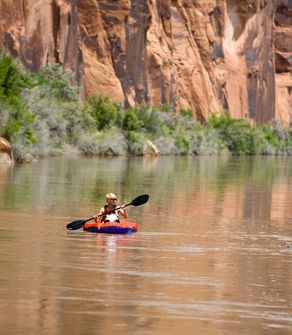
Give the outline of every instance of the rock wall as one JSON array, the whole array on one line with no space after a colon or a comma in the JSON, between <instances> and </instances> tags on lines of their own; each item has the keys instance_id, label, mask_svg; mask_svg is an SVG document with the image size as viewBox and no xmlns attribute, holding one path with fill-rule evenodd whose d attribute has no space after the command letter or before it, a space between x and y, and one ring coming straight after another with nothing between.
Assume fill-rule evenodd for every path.
<instances>
[{"instance_id":1,"label":"rock wall","mask_svg":"<svg viewBox=\"0 0 292 335\"><path fill-rule=\"evenodd\" d=\"M275 114L283 123L292 124L292 0L279 0L276 2L274 36L275 59L276 85L276 107Z\"/></svg>"},{"instance_id":2,"label":"rock wall","mask_svg":"<svg viewBox=\"0 0 292 335\"><path fill-rule=\"evenodd\" d=\"M0 0L0 40L14 57L19 57L27 68L34 70L47 63L60 63L76 72L76 79L82 90L82 94L101 93L129 105L144 102L155 105L170 104L174 109L191 108L199 120L204 120L213 112L220 112L227 108L232 116L247 118L257 123L263 123L277 117L287 124L292 122L292 83L291 74L292 52L291 34L292 24L292 0L108 0Z\"/></svg>"},{"instance_id":3,"label":"rock wall","mask_svg":"<svg viewBox=\"0 0 292 335\"><path fill-rule=\"evenodd\" d=\"M0 165L10 165L14 164L14 161L12 153L12 147L10 143L5 139L1 137L0 138Z\"/></svg>"},{"instance_id":4,"label":"rock wall","mask_svg":"<svg viewBox=\"0 0 292 335\"><path fill-rule=\"evenodd\" d=\"M77 0L0 0L0 45L4 45L11 55L20 59L26 68L32 71L37 71L42 65L58 63L63 64L65 68L71 68L76 74L76 80L79 86L83 87L83 73L82 54L79 45L79 26Z\"/></svg>"}]
</instances>

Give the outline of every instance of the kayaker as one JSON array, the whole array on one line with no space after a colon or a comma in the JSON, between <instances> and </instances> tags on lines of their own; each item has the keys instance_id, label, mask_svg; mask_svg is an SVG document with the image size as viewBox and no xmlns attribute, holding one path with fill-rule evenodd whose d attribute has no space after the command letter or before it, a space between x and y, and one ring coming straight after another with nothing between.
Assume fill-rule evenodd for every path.
<instances>
[{"instance_id":1,"label":"kayaker","mask_svg":"<svg viewBox=\"0 0 292 335\"><path fill-rule=\"evenodd\" d=\"M126 211L123 207L123 205L118 206L117 203L117 196L113 193L109 193L105 196L107 204L100 208L100 213L94 216L95 221L106 222L120 222L119 217L120 216L127 218L128 216ZM115 208L119 208L116 211Z\"/></svg>"}]
</instances>

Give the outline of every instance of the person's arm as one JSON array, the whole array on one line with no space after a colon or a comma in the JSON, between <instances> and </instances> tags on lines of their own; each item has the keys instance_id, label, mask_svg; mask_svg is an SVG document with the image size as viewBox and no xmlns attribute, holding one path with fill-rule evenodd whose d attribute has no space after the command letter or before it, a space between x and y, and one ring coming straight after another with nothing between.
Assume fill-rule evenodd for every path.
<instances>
[{"instance_id":1,"label":"person's arm","mask_svg":"<svg viewBox=\"0 0 292 335\"><path fill-rule=\"evenodd\" d=\"M105 214L105 209L103 206L101 209L100 207L100 212L98 214L94 215L94 218L95 222L102 221L103 221Z\"/></svg>"},{"instance_id":2,"label":"person's arm","mask_svg":"<svg viewBox=\"0 0 292 335\"><path fill-rule=\"evenodd\" d=\"M128 215L125 208L124 209L122 204L121 207L118 211L119 214L125 218L128 218Z\"/></svg>"}]
</instances>

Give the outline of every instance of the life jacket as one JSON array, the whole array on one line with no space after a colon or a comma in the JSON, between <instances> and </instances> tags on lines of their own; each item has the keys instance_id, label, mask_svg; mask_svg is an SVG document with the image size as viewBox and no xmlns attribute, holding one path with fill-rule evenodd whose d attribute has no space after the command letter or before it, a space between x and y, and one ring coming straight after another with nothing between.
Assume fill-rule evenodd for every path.
<instances>
[{"instance_id":1,"label":"life jacket","mask_svg":"<svg viewBox=\"0 0 292 335\"><path fill-rule=\"evenodd\" d=\"M119 218L116 212L111 212L118 206L114 205L112 210L108 209L108 205L104 205L104 208L105 210L102 216L101 221L102 222L119 222Z\"/></svg>"}]
</instances>

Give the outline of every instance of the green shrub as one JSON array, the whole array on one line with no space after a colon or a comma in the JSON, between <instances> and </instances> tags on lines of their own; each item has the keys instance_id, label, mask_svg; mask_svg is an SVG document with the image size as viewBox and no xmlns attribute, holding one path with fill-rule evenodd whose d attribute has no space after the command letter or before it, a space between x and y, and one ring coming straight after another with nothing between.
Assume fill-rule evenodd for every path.
<instances>
[{"instance_id":1,"label":"green shrub","mask_svg":"<svg viewBox=\"0 0 292 335\"><path fill-rule=\"evenodd\" d=\"M272 121L271 123L267 125L263 125L258 128L263 132L264 140L268 143L268 147L270 150L271 154L286 154L291 155L292 153L292 137L291 128L285 127L278 122L276 121Z\"/></svg>"},{"instance_id":2,"label":"green shrub","mask_svg":"<svg viewBox=\"0 0 292 335\"><path fill-rule=\"evenodd\" d=\"M255 140L254 133L251 126L248 121L240 119L232 119L226 114L219 115L213 114L208 121L209 127L217 130L219 138L223 141L230 152L234 154L254 154L257 150L257 144Z\"/></svg>"},{"instance_id":3,"label":"green shrub","mask_svg":"<svg viewBox=\"0 0 292 335\"><path fill-rule=\"evenodd\" d=\"M141 121L141 125L143 129L143 131L148 133L152 135L156 135L160 133L161 129L161 122L159 117L159 113L161 113L154 108L150 106L144 104L135 108L136 114L139 120Z\"/></svg>"},{"instance_id":4,"label":"green shrub","mask_svg":"<svg viewBox=\"0 0 292 335\"><path fill-rule=\"evenodd\" d=\"M31 76L33 79L35 85L47 87L54 96L58 99L64 101L78 101L78 94L77 87L71 84L74 74L71 70L64 71L60 64L56 64L55 66L47 65L42 68L36 73L32 73Z\"/></svg>"},{"instance_id":5,"label":"green shrub","mask_svg":"<svg viewBox=\"0 0 292 335\"><path fill-rule=\"evenodd\" d=\"M116 124L119 116L119 106L115 103L111 102L108 97L104 97L100 95L99 96L95 95L90 95L86 100L84 106L84 113L89 113L95 121L97 130L101 130L110 128Z\"/></svg>"},{"instance_id":6,"label":"green shrub","mask_svg":"<svg viewBox=\"0 0 292 335\"><path fill-rule=\"evenodd\" d=\"M134 132L138 131L142 131L142 127L143 125L142 121L140 121L137 115L137 109L133 108L128 108L130 109L126 110L123 116L122 126L124 131L128 132L129 131L134 131Z\"/></svg>"},{"instance_id":7,"label":"green shrub","mask_svg":"<svg viewBox=\"0 0 292 335\"><path fill-rule=\"evenodd\" d=\"M180 155L181 153L179 149L177 147L175 143L175 139L173 137L165 135L163 135L159 137L153 142L158 149L161 155Z\"/></svg>"},{"instance_id":8,"label":"green shrub","mask_svg":"<svg viewBox=\"0 0 292 335\"><path fill-rule=\"evenodd\" d=\"M82 106L78 100L78 89L71 84L73 75L71 71L64 72L61 65L43 67L38 73L27 74L9 57L0 53L0 135L8 139L13 144L16 160L23 162L33 160L38 157L49 155L62 154L67 146L75 146L83 153L87 155L123 155L127 153L133 155L143 155L145 142L148 138L155 144L162 155L202 155L241 154L292 154L292 130L274 121L268 125L252 127L247 120L231 119L227 113L212 115L205 126L201 124L194 118L192 110L182 108L177 114L169 105L162 105L154 108L145 104L125 109L108 98L100 95L89 95Z\"/></svg>"},{"instance_id":9,"label":"green shrub","mask_svg":"<svg viewBox=\"0 0 292 335\"><path fill-rule=\"evenodd\" d=\"M31 84L29 77L22 73L14 62L11 57L7 56L0 56L0 98L2 97L4 101L9 101L10 103L14 103L16 97L19 97L21 92L25 87L29 87Z\"/></svg>"},{"instance_id":10,"label":"green shrub","mask_svg":"<svg viewBox=\"0 0 292 335\"><path fill-rule=\"evenodd\" d=\"M279 147L280 144L280 140L276 134L274 133L272 128L268 125L262 125L261 128L263 132L265 138L271 146L275 148L275 149Z\"/></svg>"},{"instance_id":11,"label":"green shrub","mask_svg":"<svg viewBox=\"0 0 292 335\"><path fill-rule=\"evenodd\" d=\"M58 100L50 90L46 87L35 86L32 89L23 91L22 97L26 100L29 107L37 117L33 124L34 131L38 141L38 149L40 156L44 152L49 151L49 148L57 148L61 149L66 142L67 136L67 121L64 117L64 111L63 107L67 103L60 104Z\"/></svg>"},{"instance_id":12,"label":"green shrub","mask_svg":"<svg viewBox=\"0 0 292 335\"><path fill-rule=\"evenodd\" d=\"M158 118L160 125L160 127L163 127L166 132L172 131L176 130L177 122L177 117L176 113L172 112L168 113L162 112L158 112Z\"/></svg>"},{"instance_id":13,"label":"green shrub","mask_svg":"<svg viewBox=\"0 0 292 335\"><path fill-rule=\"evenodd\" d=\"M180 109L179 111L179 115L183 116L181 117L186 117L191 119L195 117L194 116L193 113L191 109Z\"/></svg>"},{"instance_id":14,"label":"green shrub","mask_svg":"<svg viewBox=\"0 0 292 335\"><path fill-rule=\"evenodd\" d=\"M125 136L127 140L133 143L139 143L141 141L142 137L143 137L141 133L131 130L127 130L125 133Z\"/></svg>"},{"instance_id":15,"label":"green shrub","mask_svg":"<svg viewBox=\"0 0 292 335\"><path fill-rule=\"evenodd\" d=\"M218 135L217 130L210 128L211 129L201 126L196 126L195 131L191 134L190 145L190 153L196 155L217 155L228 154L229 151L224 142Z\"/></svg>"},{"instance_id":16,"label":"green shrub","mask_svg":"<svg viewBox=\"0 0 292 335\"><path fill-rule=\"evenodd\" d=\"M158 112L167 113L172 113L174 112L170 105L166 104L163 104L155 108Z\"/></svg>"},{"instance_id":17,"label":"green shrub","mask_svg":"<svg viewBox=\"0 0 292 335\"><path fill-rule=\"evenodd\" d=\"M209 127L217 129L220 129L225 128L229 126L232 126L236 120L231 118L230 117L227 112L225 112L221 114L214 113L210 116L207 123Z\"/></svg>"},{"instance_id":18,"label":"green shrub","mask_svg":"<svg viewBox=\"0 0 292 335\"><path fill-rule=\"evenodd\" d=\"M125 132L125 137L127 141L127 150L129 154L136 155L141 155L143 154L143 150L145 139L143 133L132 130L128 130L126 131Z\"/></svg>"},{"instance_id":19,"label":"green shrub","mask_svg":"<svg viewBox=\"0 0 292 335\"><path fill-rule=\"evenodd\" d=\"M99 155L108 156L121 156L125 154L127 149L127 144L123 134L122 134L120 130L114 127L112 127L112 128L105 131L99 133L97 137L97 139L99 146Z\"/></svg>"},{"instance_id":20,"label":"green shrub","mask_svg":"<svg viewBox=\"0 0 292 335\"><path fill-rule=\"evenodd\" d=\"M91 156L120 156L126 154L127 144L123 135L117 128L112 128L105 131L90 134L84 133L78 140L78 148L83 154Z\"/></svg>"},{"instance_id":21,"label":"green shrub","mask_svg":"<svg viewBox=\"0 0 292 335\"><path fill-rule=\"evenodd\" d=\"M182 132L175 132L174 137L174 141L175 145L177 148L180 155L185 155L189 154L190 146L190 142L187 134Z\"/></svg>"},{"instance_id":22,"label":"green shrub","mask_svg":"<svg viewBox=\"0 0 292 335\"><path fill-rule=\"evenodd\" d=\"M86 133L91 134L96 132L96 123L93 117L89 114L85 108L83 108L74 102L70 102L62 106L62 110L64 122L66 126L66 134L68 143L75 145L78 141L79 137Z\"/></svg>"},{"instance_id":23,"label":"green shrub","mask_svg":"<svg viewBox=\"0 0 292 335\"><path fill-rule=\"evenodd\" d=\"M80 151L85 155L88 156L92 156L99 155L99 147L97 139L97 134L91 134L83 133L78 139L77 146Z\"/></svg>"},{"instance_id":24,"label":"green shrub","mask_svg":"<svg viewBox=\"0 0 292 335\"><path fill-rule=\"evenodd\" d=\"M36 142L35 132L33 128L33 124L36 119L36 115L29 109L26 103L18 99L16 99L12 106L6 104L0 103L0 136L5 138L12 143L18 139L22 138L30 142Z\"/></svg>"}]
</instances>

